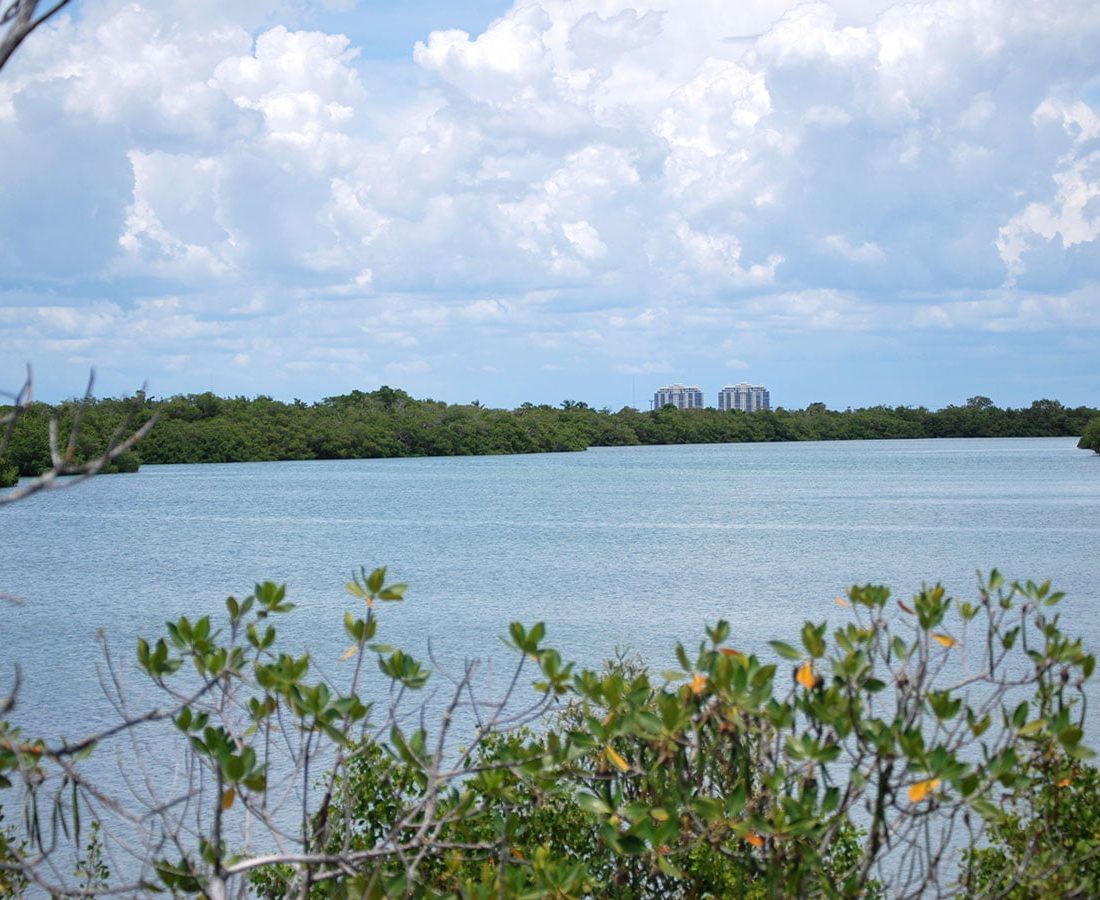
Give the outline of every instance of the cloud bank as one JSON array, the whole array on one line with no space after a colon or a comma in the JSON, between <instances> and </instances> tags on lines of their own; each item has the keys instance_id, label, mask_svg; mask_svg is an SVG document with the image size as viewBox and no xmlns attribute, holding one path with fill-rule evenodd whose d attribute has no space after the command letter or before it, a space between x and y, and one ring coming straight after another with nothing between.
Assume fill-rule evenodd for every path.
<instances>
[{"instance_id":1,"label":"cloud bank","mask_svg":"<svg viewBox=\"0 0 1100 900\"><path fill-rule=\"evenodd\" d=\"M673 4L596 0L518 2L476 33L444 28L422 35L403 64L380 64L361 54L353 25L369 28L369 9L332 14L320 5L89 2L30 41L0 81L0 272L0 375L15 383L23 359L34 359L48 390L71 393L93 363L117 392L148 379L155 394L207 389L311 398L388 381L420 394L509 405L574 397L615 407L645 398L665 375L718 387L732 378L765 381L780 404L947 403L981 392L1009 404L1044 396L1095 403L1100 363L1100 7L1091 0L939 0L895 5L884 0L797 3L694 1Z\"/></svg>"}]
</instances>

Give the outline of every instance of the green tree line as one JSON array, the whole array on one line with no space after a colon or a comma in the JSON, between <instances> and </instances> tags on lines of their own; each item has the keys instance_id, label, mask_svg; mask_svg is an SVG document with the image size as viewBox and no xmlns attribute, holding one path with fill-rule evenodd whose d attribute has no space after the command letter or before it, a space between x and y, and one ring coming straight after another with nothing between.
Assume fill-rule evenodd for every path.
<instances>
[{"instance_id":1,"label":"green tree line","mask_svg":"<svg viewBox=\"0 0 1100 900\"><path fill-rule=\"evenodd\" d=\"M135 427L158 413L158 424L133 454L115 461L113 471L133 470L140 463L190 463L505 454L576 451L595 446L951 437L1040 437L1085 435L1091 421L1100 418L1100 409L1068 406L1043 398L1022 409L1000 408L983 396L941 409L879 406L835 412L816 402L801 410L780 409L753 413L714 410L680 410L670 406L653 411L595 409L580 401L565 401L559 406L524 404L513 411L415 398L401 390L385 386L371 392L355 391L314 403L277 401L268 396L223 398L208 392L167 398L103 399L85 404L75 460L95 457L134 402L139 404ZM49 467L48 422L55 416L64 429L83 403L75 400L55 405L36 403L29 405L0 465L0 473L8 482L17 474L35 476Z\"/></svg>"}]
</instances>

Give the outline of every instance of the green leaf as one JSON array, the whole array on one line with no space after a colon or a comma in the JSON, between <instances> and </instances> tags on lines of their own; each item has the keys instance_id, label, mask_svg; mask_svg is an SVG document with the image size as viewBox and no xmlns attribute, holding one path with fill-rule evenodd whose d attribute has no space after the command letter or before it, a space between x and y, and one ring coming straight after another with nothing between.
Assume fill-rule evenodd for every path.
<instances>
[{"instance_id":1,"label":"green leaf","mask_svg":"<svg viewBox=\"0 0 1100 900\"><path fill-rule=\"evenodd\" d=\"M627 833L619 836L619 852L625 855L640 855L646 852L647 848L645 843L642 839L635 835Z\"/></svg>"},{"instance_id":2,"label":"green leaf","mask_svg":"<svg viewBox=\"0 0 1100 900\"><path fill-rule=\"evenodd\" d=\"M724 810L723 805L718 799L704 796L698 796L690 801L690 806L694 812L707 822L715 822L722 818Z\"/></svg>"},{"instance_id":3,"label":"green leaf","mask_svg":"<svg viewBox=\"0 0 1100 900\"><path fill-rule=\"evenodd\" d=\"M670 877L679 880L687 879L687 875L664 855L658 855L656 862L659 869L664 873Z\"/></svg>"},{"instance_id":4,"label":"green leaf","mask_svg":"<svg viewBox=\"0 0 1100 900\"><path fill-rule=\"evenodd\" d=\"M727 794L725 801L725 812L727 816L734 818L740 815L746 804L747 800L746 788L744 784L739 782L736 788Z\"/></svg>"},{"instance_id":5,"label":"green leaf","mask_svg":"<svg viewBox=\"0 0 1100 900\"><path fill-rule=\"evenodd\" d=\"M776 640L767 641L771 648L782 657L791 660L799 660L803 658L803 654L790 645L784 642Z\"/></svg>"},{"instance_id":6,"label":"green leaf","mask_svg":"<svg viewBox=\"0 0 1100 900\"><path fill-rule=\"evenodd\" d=\"M816 659L824 655L826 648L826 644L823 638L825 624L815 627L811 622L806 622L802 629L801 636L803 644L810 656Z\"/></svg>"},{"instance_id":7,"label":"green leaf","mask_svg":"<svg viewBox=\"0 0 1100 900\"><path fill-rule=\"evenodd\" d=\"M592 794L585 792L579 792L576 796L576 801L581 808L592 814L600 816L610 816L613 812L613 808L600 798Z\"/></svg>"}]
</instances>

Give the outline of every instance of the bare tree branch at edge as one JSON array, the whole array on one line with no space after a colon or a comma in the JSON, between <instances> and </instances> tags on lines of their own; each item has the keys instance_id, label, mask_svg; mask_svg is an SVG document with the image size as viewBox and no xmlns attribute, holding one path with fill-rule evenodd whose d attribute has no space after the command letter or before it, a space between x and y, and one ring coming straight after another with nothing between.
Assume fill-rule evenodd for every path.
<instances>
[{"instance_id":1,"label":"bare tree branch at edge","mask_svg":"<svg viewBox=\"0 0 1100 900\"><path fill-rule=\"evenodd\" d=\"M88 462L74 463L74 456L85 410L92 401L95 377L92 371L84 394L62 446L59 436L59 423L56 416L51 419L49 426L49 449L51 464L49 469L35 477L0 495L0 506L11 504L43 490L72 485L98 474L115 459L132 449L150 432L159 417L155 415L134 431L130 429L144 399L144 387L136 394L125 419L116 427L103 451ZM26 381L17 393L3 392L14 401L13 409L0 419L0 459L2 459L18 422L32 395L32 371L28 364ZM59 481L63 476L69 480Z\"/></svg>"},{"instance_id":2,"label":"bare tree branch at edge","mask_svg":"<svg viewBox=\"0 0 1100 900\"><path fill-rule=\"evenodd\" d=\"M21 43L41 25L70 3L70 0L60 0L38 15L39 0L11 0L0 15L0 28L7 28L0 40L0 69L4 66Z\"/></svg>"}]
</instances>

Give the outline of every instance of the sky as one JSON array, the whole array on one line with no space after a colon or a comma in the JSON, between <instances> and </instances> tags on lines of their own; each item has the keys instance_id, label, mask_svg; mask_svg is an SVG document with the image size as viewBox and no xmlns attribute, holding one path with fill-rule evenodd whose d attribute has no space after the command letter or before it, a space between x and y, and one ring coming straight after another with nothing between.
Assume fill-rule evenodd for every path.
<instances>
[{"instance_id":1,"label":"sky","mask_svg":"<svg viewBox=\"0 0 1100 900\"><path fill-rule=\"evenodd\" d=\"M764 383L776 406L948 405L981 394L1006 407L1045 399L1100 406L1100 4L1093 0L831 0L538 0L453 2L356 0L82 0L33 35L0 74L0 387L17 388L30 361L39 400L76 396L94 367L99 395L121 396L145 384L153 396L198 392L310 400L389 383L418 397L501 406L581 400L598 407L646 406L658 385L699 384L713 404L723 384Z\"/></svg>"}]
</instances>

